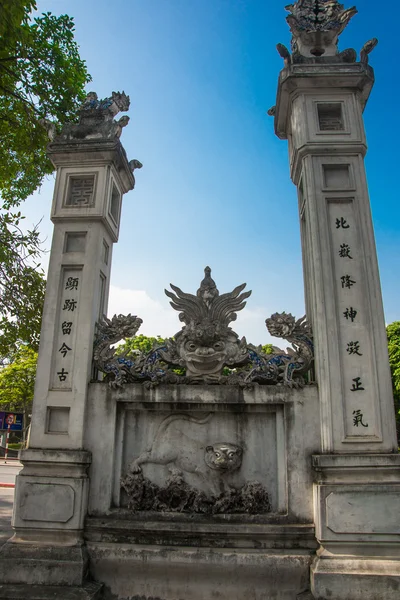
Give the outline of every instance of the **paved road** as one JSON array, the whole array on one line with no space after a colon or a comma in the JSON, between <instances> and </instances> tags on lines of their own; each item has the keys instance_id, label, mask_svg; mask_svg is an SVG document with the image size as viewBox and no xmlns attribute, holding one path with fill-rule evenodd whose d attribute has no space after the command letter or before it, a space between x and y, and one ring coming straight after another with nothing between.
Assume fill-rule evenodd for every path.
<instances>
[{"instance_id":1,"label":"paved road","mask_svg":"<svg viewBox=\"0 0 400 600\"><path fill-rule=\"evenodd\" d=\"M14 496L14 488L8 488L0 487L0 547L12 536L13 532L11 528L11 520ZM0 483L14 483L16 476L22 467L20 464L4 464L4 461L0 459Z\"/></svg>"},{"instance_id":2,"label":"paved road","mask_svg":"<svg viewBox=\"0 0 400 600\"><path fill-rule=\"evenodd\" d=\"M15 477L19 472L22 468L20 464L16 465L15 463L10 463L4 464L4 460L0 460L0 483L15 483Z\"/></svg>"},{"instance_id":3,"label":"paved road","mask_svg":"<svg viewBox=\"0 0 400 600\"><path fill-rule=\"evenodd\" d=\"M14 488L0 488L0 547L12 536L13 532L11 526L11 521L12 511L14 496Z\"/></svg>"}]
</instances>

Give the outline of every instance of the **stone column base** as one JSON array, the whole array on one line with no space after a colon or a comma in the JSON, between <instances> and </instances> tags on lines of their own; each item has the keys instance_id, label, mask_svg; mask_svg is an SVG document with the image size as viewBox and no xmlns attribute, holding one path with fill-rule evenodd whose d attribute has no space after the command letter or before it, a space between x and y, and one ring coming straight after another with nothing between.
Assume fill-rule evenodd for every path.
<instances>
[{"instance_id":1,"label":"stone column base","mask_svg":"<svg viewBox=\"0 0 400 600\"><path fill-rule=\"evenodd\" d=\"M351 556L338 558L317 558L311 568L311 589L315 600L400 600L400 561L395 560L355 559Z\"/></svg>"},{"instance_id":2,"label":"stone column base","mask_svg":"<svg viewBox=\"0 0 400 600\"><path fill-rule=\"evenodd\" d=\"M88 555L85 547L52 547L45 545L16 544L9 541L3 545L0 551L0 580L2 584L19 584L51 586L81 586L85 580L88 570Z\"/></svg>"},{"instance_id":3,"label":"stone column base","mask_svg":"<svg viewBox=\"0 0 400 600\"><path fill-rule=\"evenodd\" d=\"M40 546L46 544L53 547L60 546L75 546L83 543L83 530L87 507L88 483L87 470L91 461L91 454L83 450L45 450L29 448L21 452L20 458L23 468L16 479L13 520L12 524L15 531L13 541Z\"/></svg>"},{"instance_id":4,"label":"stone column base","mask_svg":"<svg viewBox=\"0 0 400 600\"><path fill-rule=\"evenodd\" d=\"M91 600L100 600L101 596L102 585L94 582L87 582L80 587L70 587L48 586L20 584L0 584L0 600Z\"/></svg>"}]
</instances>

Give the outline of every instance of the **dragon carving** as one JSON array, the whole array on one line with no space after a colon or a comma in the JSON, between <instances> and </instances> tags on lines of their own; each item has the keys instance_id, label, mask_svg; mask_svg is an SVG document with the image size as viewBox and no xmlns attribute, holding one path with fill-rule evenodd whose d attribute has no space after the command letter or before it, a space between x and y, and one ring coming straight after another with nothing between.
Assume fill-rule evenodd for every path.
<instances>
[{"instance_id":1,"label":"dragon carving","mask_svg":"<svg viewBox=\"0 0 400 600\"><path fill-rule=\"evenodd\" d=\"M143 321L136 316L130 314L126 316L122 315L114 315L111 320L104 316L97 324L97 331L94 345L93 360L96 368L108 376L112 387L119 387L129 379L129 370L134 366L134 362L126 357L117 355L114 345L122 340L135 336Z\"/></svg>"},{"instance_id":2,"label":"dragon carving","mask_svg":"<svg viewBox=\"0 0 400 600\"><path fill-rule=\"evenodd\" d=\"M292 344L293 348L287 348L286 353L280 354L279 349L270 360L280 362L279 366L281 369L281 377L284 384L291 386L301 385L304 381L304 376L310 369L314 356L314 348L311 327L305 316L297 320L290 314L282 313L276 313L266 320L266 325L269 332L272 336L283 338Z\"/></svg>"},{"instance_id":3,"label":"dragon carving","mask_svg":"<svg viewBox=\"0 0 400 600\"><path fill-rule=\"evenodd\" d=\"M313 346L311 328L305 317L297 320L290 314L276 313L265 321L270 335L287 339L293 346L285 351L275 347L271 354L265 354L261 348L247 343L245 338L241 339L228 325L236 319L237 312L243 309L251 292L244 292L245 284L238 286L231 292L220 295L215 283L211 276L211 268L205 267L205 275L195 296L171 284L172 291L165 291L174 309L180 311L179 319L185 324L176 335L146 353L120 353L111 346L122 339L135 335L142 321L136 317L119 315L110 320L105 318L99 324L94 350L94 367L106 374L106 380L114 387L129 383L144 383L149 386L161 383L188 384L198 383L215 384L231 384L246 387L256 384L298 387L305 383L304 375L309 371L313 360Z\"/></svg>"}]
</instances>

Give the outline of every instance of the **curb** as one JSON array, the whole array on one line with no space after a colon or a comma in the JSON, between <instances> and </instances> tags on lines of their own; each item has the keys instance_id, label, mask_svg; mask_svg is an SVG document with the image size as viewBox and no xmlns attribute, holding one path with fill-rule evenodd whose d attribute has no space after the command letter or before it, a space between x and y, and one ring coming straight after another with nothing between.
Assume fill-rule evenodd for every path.
<instances>
[{"instance_id":1,"label":"curb","mask_svg":"<svg viewBox=\"0 0 400 600\"><path fill-rule=\"evenodd\" d=\"M15 488L15 483L10 483L0 482L0 488Z\"/></svg>"}]
</instances>

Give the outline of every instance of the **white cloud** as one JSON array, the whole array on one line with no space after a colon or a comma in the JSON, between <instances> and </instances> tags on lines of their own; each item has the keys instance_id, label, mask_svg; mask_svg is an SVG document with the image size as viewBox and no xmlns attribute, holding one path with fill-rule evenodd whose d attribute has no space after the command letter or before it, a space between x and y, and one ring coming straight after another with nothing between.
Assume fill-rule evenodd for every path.
<instances>
[{"instance_id":1,"label":"white cloud","mask_svg":"<svg viewBox=\"0 0 400 600\"><path fill-rule=\"evenodd\" d=\"M138 333L150 336L170 337L180 330L182 325L178 318L178 313L167 304L163 305L158 301L151 298L145 290L139 290L125 289L110 285L108 316L116 314L126 314L130 313L136 315L142 319L143 323ZM237 320L231 324L232 329L238 333L239 337L245 336L248 342L256 345L261 344L272 343L279 346L280 340L273 338L269 335L265 325L265 319L271 313L260 307L251 309L246 308L238 314Z\"/></svg>"},{"instance_id":2,"label":"white cloud","mask_svg":"<svg viewBox=\"0 0 400 600\"><path fill-rule=\"evenodd\" d=\"M270 316L271 312L261 307L257 307L250 309L246 307L242 311L238 313L237 320L231 326L240 337L245 336L248 342L255 345L271 343L276 346L280 346L280 341L283 341L272 337L268 332L265 323L266 318Z\"/></svg>"},{"instance_id":3,"label":"white cloud","mask_svg":"<svg viewBox=\"0 0 400 600\"><path fill-rule=\"evenodd\" d=\"M178 318L178 313L168 306L164 306L159 302L151 298L145 290L137 290L125 289L110 285L110 292L108 310L108 317L117 314L122 314L126 315L130 313L136 315L144 321L137 333L149 336L155 336L168 337L172 336L180 329L181 325Z\"/></svg>"}]
</instances>

